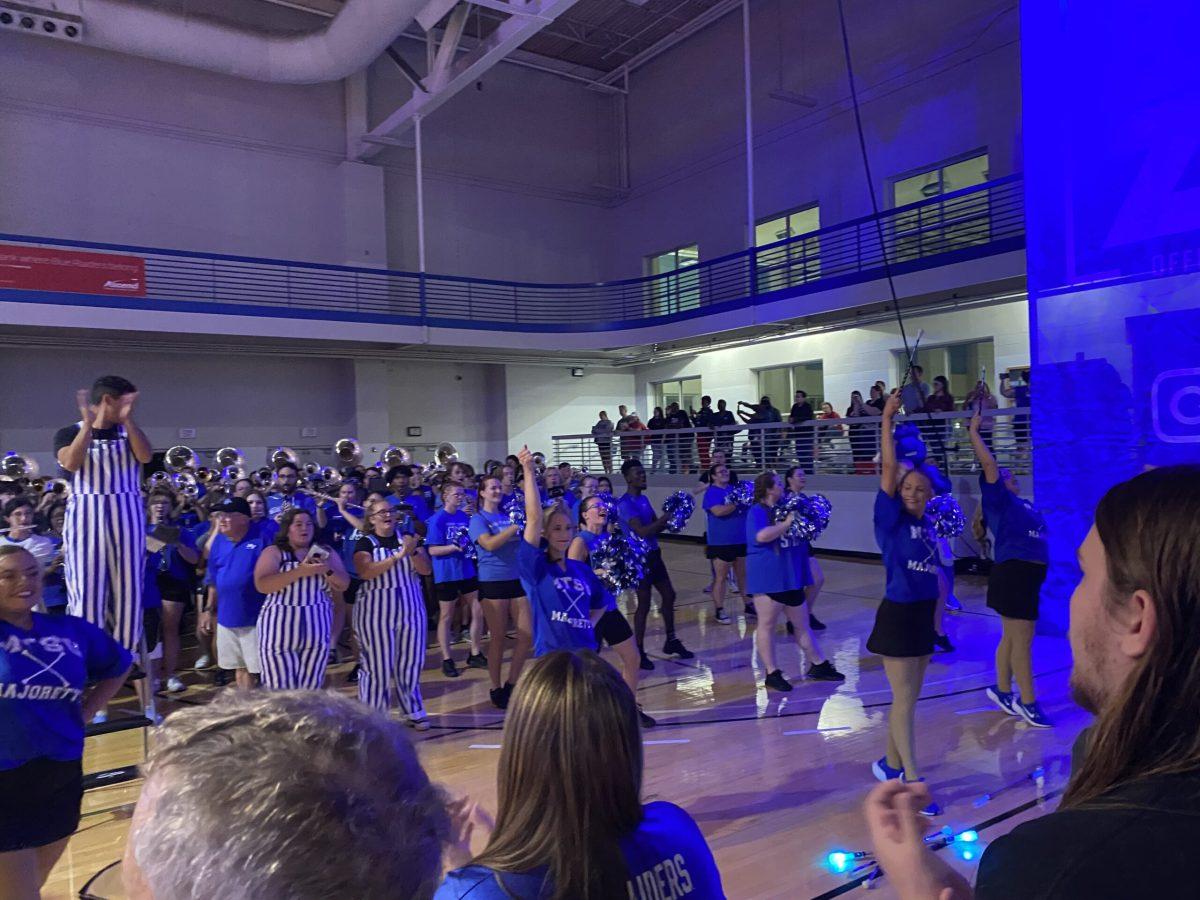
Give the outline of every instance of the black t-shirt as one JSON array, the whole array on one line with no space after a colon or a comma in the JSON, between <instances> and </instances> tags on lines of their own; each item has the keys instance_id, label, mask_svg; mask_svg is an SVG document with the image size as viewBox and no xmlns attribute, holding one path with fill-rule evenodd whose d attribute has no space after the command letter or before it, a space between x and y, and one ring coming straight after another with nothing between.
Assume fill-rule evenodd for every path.
<instances>
[{"instance_id":1,"label":"black t-shirt","mask_svg":"<svg viewBox=\"0 0 1200 900\"><path fill-rule=\"evenodd\" d=\"M717 426L724 426L736 424L735 416L730 410L726 409L713 413L712 425Z\"/></svg>"},{"instance_id":2,"label":"black t-shirt","mask_svg":"<svg viewBox=\"0 0 1200 900\"><path fill-rule=\"evenodd\" d=\"M815 419L814 411L808 402L794 403L790 410L789 421L793 424L798 424Z\"/></svg>"},{"instance_id":3,"label":"black t-shirt","mask_svg":"<svg viewBox=\"0 0 1200 900\"><path fill-rule=\"evenodd\" d=\"M59 429L54 435L54 451L56 455L61 449L70 445L75 439L81 428L79 422ZM120 430L118 426L102 429L92 428L92 438L100 440L114 440L120 438Z\"/></svg>"},{"instance_id":4,"label":"black t-shirt","mask_svg":"<svg viewBox=\"0 0 1200 900\"><path fill-rule=\"evenodd\" d=\"M991 842L981 859L975 890L977 900L1062 900L1148 897L1163 900L1195 897L1200 894L1192 869L1196 847L1200 842L1200 771L1185 774L1150 778L1111 792L1102 799L1084 807L1059 811L1019 826L1010 833Z\"/></svg>"},{"instance_id":5,"label":"black t-shirt","mask_svg":"<svg viewBox=\"0 0 1200 900\"><path fill-rule=\"evenodd\" d=\"M398 535L394 534L388 537L378 536L372 538L365 536L360 537L355 544L355 553L364 552L371 555L376 545L381 546L389 550L394 551L399 549L402 544Z\"/></svg>"}]
</instances>

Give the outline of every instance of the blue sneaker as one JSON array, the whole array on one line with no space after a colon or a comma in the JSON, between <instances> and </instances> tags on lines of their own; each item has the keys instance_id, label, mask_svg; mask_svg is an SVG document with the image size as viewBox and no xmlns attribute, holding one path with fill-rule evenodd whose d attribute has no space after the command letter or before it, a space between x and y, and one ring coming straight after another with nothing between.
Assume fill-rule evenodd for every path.
<instances>
[{"instance_id":1,"label":"blue sneaker","mask_svg":"<svg viewBox=\"0 0 1200 900\"><path fill-rule=\"evenodd\" d=\"M872 763L872 771L877 780L884 782L903 777L903 768L893 768L888 765L885 756Z\"/></svg>"},{"instance_id":2,"label":"blue sneaker","mask_svg":"<svg viewBox=\"0 0 1200 900\"><path fill-rule=\"evenodd\" d=\"M1014 705L1016 701L1015 693L1002 691L995 685L987 687L984 694L998 707L1007 714L1015 717L1020 716Z\"/></svg>"},{"instance_id":3,"label":"blue sneaker","mask_svg":"<svg viewBox=\"0 0 1200 900\"><path fill-rule=\"evenodd\" d=\"M1052 721L1047 717L1037 701L1027 705L1023 703L1018 699L1014 699L1013 703L1018 715L1032 726L1042 728L1049 728L1053 727Z\"/></svg>"},{"instance_id":4,"label":"blue sneaker","mask_svg":"<svg viewBox=\"0 0 1200 900\"><path fill-rule=\"evenodd\" d=\"M943 814L943 808L935 801L931 801L927 806L920 810L921 814L930 817L935 817ZM905 779L902 774L901 778L904 783L922 783L926 781L923 777L911 780Z\"/></svg>"}]
</instances>

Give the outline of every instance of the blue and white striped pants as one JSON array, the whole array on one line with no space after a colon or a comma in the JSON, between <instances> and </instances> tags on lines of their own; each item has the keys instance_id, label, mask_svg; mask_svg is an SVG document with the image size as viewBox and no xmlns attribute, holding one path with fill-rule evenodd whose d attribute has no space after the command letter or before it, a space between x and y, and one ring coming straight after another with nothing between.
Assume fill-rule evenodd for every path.
<instances>
[{"instance_id":1,"label":"blue and white striped pants","mask_svg":"<svg viewBox=\"0 0 1200 900\"><path fill-rule=\"evenodd\" d=\"M394 701L409 719L423 718L425 714L419 683L426 653L427 615L418 581L409 589L369 591L370 582L363 585L353 609L353 626L361 648L358 688L360 702L387 713Z\"/></svg>"},{"instance_id":2,"label":"blue and white striped pants","mask_svg":"<svg viewBox=\"0 0 1200 900\"><path fill-rule=\"evenodd\" d=\"M258 636L263 687L273 690L290 690L297 689L318 690L323 688L327 666L332 623L332 604L327 597L316 602L304 604L287 604L267 602L262 608L258 622Z\"/></svg>"},{"instance_id":3,"label":"blue and white striped pants","mask_svg":"<svg viewBox=\"0 0 1200 900\"><path fill-rule=\"evenodd\" d=\"M68 502L63 531L64 577L68 594L68 612L94 624L113 636L127 650L137 653L142 637L142 598L146 545L144 508L139 494L72 494Z\"/></svg>"}]
</instances>

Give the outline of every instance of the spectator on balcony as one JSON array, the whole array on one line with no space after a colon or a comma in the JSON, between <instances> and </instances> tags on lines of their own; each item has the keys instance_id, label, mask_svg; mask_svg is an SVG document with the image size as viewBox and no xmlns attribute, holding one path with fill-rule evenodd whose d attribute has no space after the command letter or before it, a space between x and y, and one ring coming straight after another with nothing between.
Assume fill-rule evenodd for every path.
<instances>
[{"instance_id":1,"label":"spectator on balcony","mask_svg":"<svg viewBox=\"0 0 1200 900\"><path fill-rule=\"evenodd\" d=\"M947 378L941 374L933 379L933 391L927 399L922 413L937 413L952 412L956 409L955 400L950 390ZM921 429L931 452L940 455L950 436L951 421L946 420L922 423Z\"/></svg>"},{"instance_id":2,"label":"spectator on balcony","mask_svg":"<svg viewBox=\"0 0 1200 900\"><path fill-rule=\"evenodd\" d=\"M604 472L612 473L612 438L614 430L614 423L610 420L606 411L601 410L596 424L592 426L591 433L598 450Z\"/></svg>"},{"instance_id":3,"label":"spectator on balcony","mask_svg":"<svg viewBox=\"0 0 1200 900\"><path fill-rule=\"evenodd\" d=\"M668 452L671 462L670 470L672 474L687 473L691 472L693 455L692 451L693 441L693 435L684 433L669 435L667 441ZM683 429L689 429L693 426L690 417L679 407L678 403L673 403L668 406L666 422L668 429L676 430Z\"/></svg>"},{"instance_id":4,"label":"spectator on balcony","mask_svg":"<svg viewBox=\"0 0 1200 900\"><path fill-rule=\"evenodd\" d=\"M816 417L818 423L818 450L831 457L836 453L838 439L842 437L846 430L844 426L832 424L836 420L840 420L841 416L833 409L831 402L822 402L820 411Z\"/></svg>"},{"instance_id":5,"label":"spectator on balcony","mask_svg":"<svg viewBox=\"0 0 1200 900\"><path fill-rule=\"evenodd\" d=\"M873 460L878 450L878 422L848 423L851 452L855 474L872 474L874 470ZM860 391L852 391L850 404L846 412L846 418L877 418L881 416L881 410L864 402Z\"/></svg>"},{"instance_id":6,"label":"spectator on balcony","mask_svg":"<svg viewBox=\"0 0 1200 900\"><path fill-rule=\"evenodd\" d=\"M1013 401L1013 406L1026 408L1030 406L1031 394L1031 371L1026 371L1022 382L1013 378L1009 372L1000 373L1000 392L1002 396Z\"/></svg>"},{"instance_id":7,"label":"spectator on balcony","mask_svg":"<svg viewBox=\"0 0 1200 900\"><path fill-rule=\"evenodd\" d=\"M979 429L980 436L988 450L992 452L993 432L995 418L986 414L986 410L994 410L998 408L998 403L986 382L981 379L967 396L962 407L965 411L978 411L982 417Z\"/></svg>"},{"instance_id":8,"label":"spectator on balcony","mask_svg":"<svg viewBox=\"0 0 1200 900\"><path fill-rule=\"evenodd\" d=\"M770 468L779 452L780 437L778 429L768 428L749 429L748 439L754 459L761 464L764 469ZM772 404L770 397L763 395L757 405L743 400L738 403L738 414L746 424L768 425L781 422L782 418L779 412Z\"/></svg>"},{"instance_id":9,"label":"spectator on balcony","mask_svg":"<svg viewBox=\"0 0 1200 900\"><path fill-rule=\"evenodd\" d=\"M704 395L701 399L701 407L699 411L689 409L689 413L692 419L693 427L700 429L712 428L715 423L715 414L711 408L712 401L710 396ZM710 465L710 450L714 436L706 434L697 434L696 439L699 456L699 467L702 472L707 471Z\"/></svg>"},{"instance_id":10,"label":"spectator on balcony","mask_svg":"<svg viewBox=\"0 0 1200 900\"><path fill-rule=\"evenodd\" d=\"M732 411L727 409L727 402L721 398L717 403L717 409L712 418L712 427L726 429L717 432L714 438L715 449L723 453L727 459L732 459L734 438L737 429L727 427L736 425L736 420Z\"/></svg>"},{"instance_id":11,"label":"spectator on balcony","mask_svg":"<svg viewBox=\"0 0 1200 900\"><path fill-rule=\"evenodd\" d=\"M654 434L648 438L651 455L651 472L657 472L667 468L667 437L660 434ZM650 432L658 432L668 428L667 421L662 407L654 407L653 414L646 424Z\"/></svg>"},{"instance_id":12,"label":"spectator on balcony","mask_svg":"<svg viewBox=\"0 0 1200 900\"><path fill-rule=\"evenodd\" d=\"M804 424L815 419L815 415L805 391L797 390L794 395L794 402L791 408L788 419L789 423L795 426L801 426L791 430L794 437L796 454L799 465L806 470L811 470L814 447L815 428Z\"/></svg>"},{"instance_id":13,"label":"spectator on balcony","mask_svg":"<svg viewBox=\"0 0 1200 900\"><path fill-rule=\"evenodd\" d=\"M901 401L905 414L913 415L922 411L931 392L929 384L923 381L923 367L914 364L909 371L909 379L901 389Z\"/></svg>"},{"instance_id":14,"label":"spectator on balcony","mask_svg":"<svg viewBox=\"0 0 1200 900\"><path fill-rule=\"evenodd\" d=\"M618 407L619 416L616 425L616 430L625 430L628 424L629 414L626 405L623 404Z\"/></svg>"},{"instance_id":15,"label":"spectator on balcony","mask_svg":"<svg viewBox=\"0 0 1200 900\"><path fill-rule=\"evenodd\" d=\"M622 432L620 440L623 460L633 459L641 462L643 450L647 439L640 433L648 431L647 426L641 422L637 412L633 409L624 418L625 425L623 429L618 425L618 431Z\"/></svg>"},{"instance_id":16,"label":"spectator on balcony","mask_svg":"<svg viewBox=\"0 0 1200 900\"><path fill-rule=\"evenodd\" d=\"M885 383L881 381L877 381L870 389L870 395L871 399L867 401L866 405L877 410L881 416L886 400L886 387Z\"/></svg>"}]
</instances>

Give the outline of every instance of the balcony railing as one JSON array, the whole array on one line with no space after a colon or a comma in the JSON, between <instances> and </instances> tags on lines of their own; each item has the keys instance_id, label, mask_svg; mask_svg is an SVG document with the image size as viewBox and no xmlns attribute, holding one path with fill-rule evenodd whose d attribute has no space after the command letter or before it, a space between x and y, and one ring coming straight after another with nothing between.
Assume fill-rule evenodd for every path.
<instances>
[{"instance_id":1,"label":"balcony railing","mask_svg":"<svg viewBox=\"0 0 1200 900\"><path fill-rule=\"evenodd\" d=\"M802 465L810 475L879 475L880 416L809 421L798 426L784 423L734 425L717 428L617 432L607 444L590 434L553 435L553 462L565 462L597 472L618 470L623 459L639 459L650 473L697 475L709 464L713 450L723 450L729 465L744 475L771 469L779 471L793 465ZM897 417L896 423L911 422L917 427L926 447L929 460L950 477L979 472L966 430L972 413L960 411ZM1008 408L985 412L980 433L1000 465L1020 474L1029 474L1031 462L1030 409Z\"/></svg>"},{"instance_id":2,"label":"balcony railing","mask_svg":"<svg viewBox=\"0 0 1200 900\"><path fill-rule=\"evenodd\" d=\"M1025 244L1021 176L1016 175L881 213L878 220L868 216L656 276L585 284L526 283L67 240L0 233L1 243L128 254L145 260L146 297L89 296L89 305L279 316L485 329L571 331L636 327L714 313L880 277L886 260L896 274L935 267L956 261L1019 249ZM69 304L71 294L45 290L0 290L0 298Z\"/></svg>"}]
</instances>

